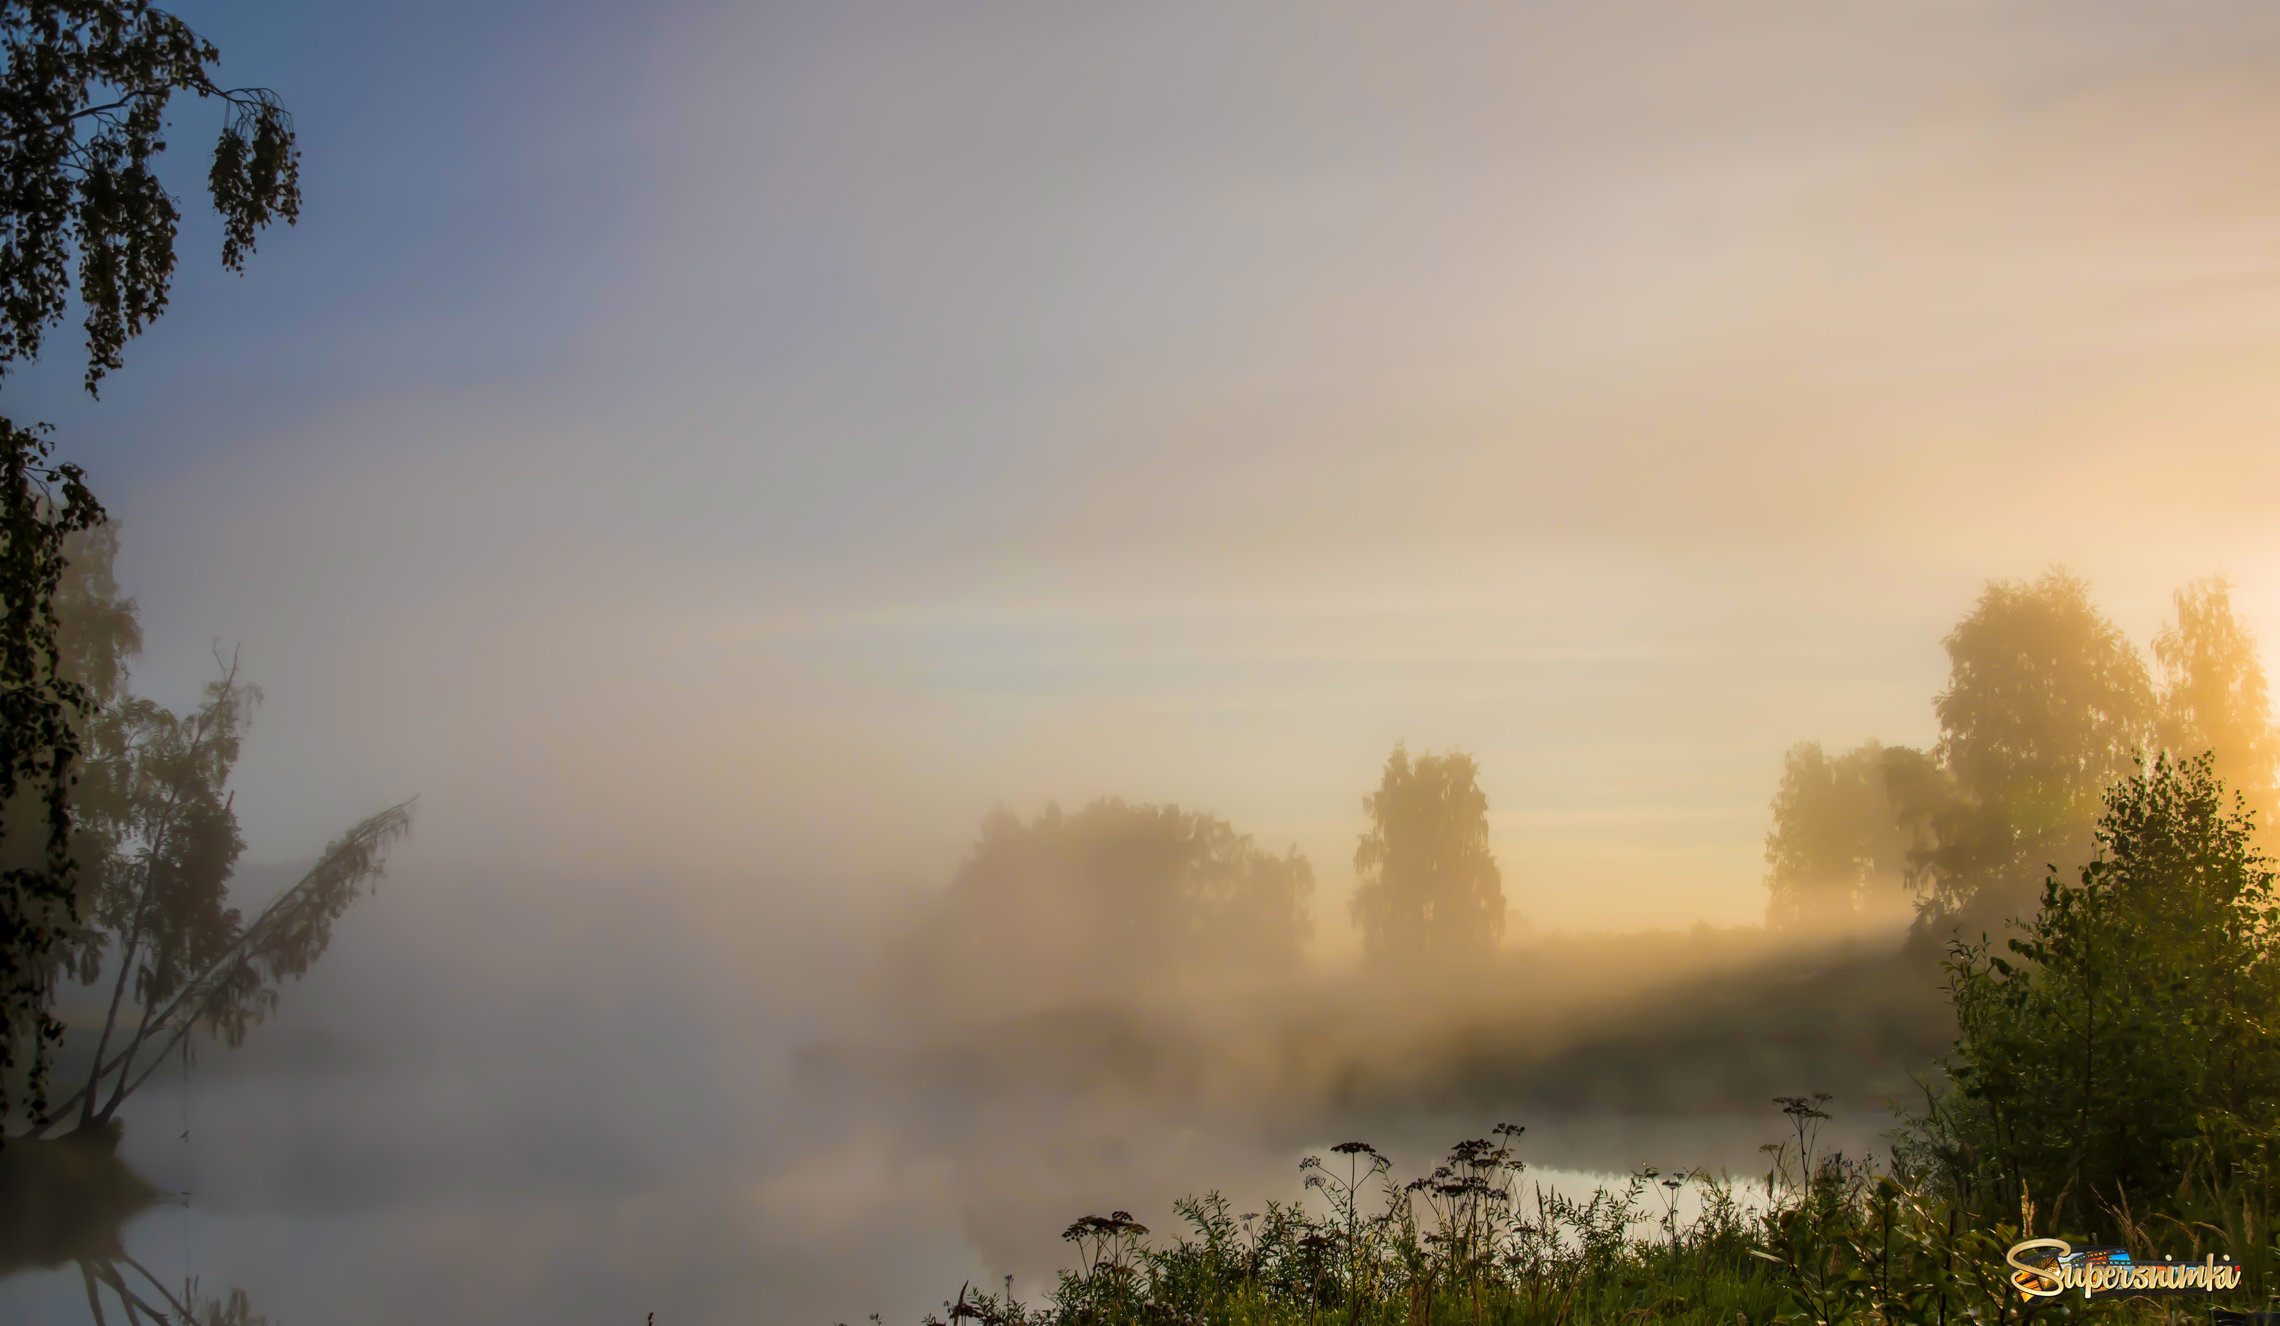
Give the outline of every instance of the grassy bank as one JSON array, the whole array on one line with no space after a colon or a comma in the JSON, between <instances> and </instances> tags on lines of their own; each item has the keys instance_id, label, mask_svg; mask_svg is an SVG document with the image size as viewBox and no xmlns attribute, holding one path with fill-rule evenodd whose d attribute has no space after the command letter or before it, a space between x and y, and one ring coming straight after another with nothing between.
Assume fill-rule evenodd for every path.
<instances>
[{"instance_id":1,"label":"grassy bank","mask_svg":"<svg viewBox=\"0 0 2280 1326\"><path fill-rule=\"evenodd\" d=\"M1216 1193L1176 1203L1177 1228L1152 1230L1124 1211L1083 1217L1066 1229L1073 1262L1039 1303L966 1285L926 1326L1076 1326L1080 1323L1414 1323L1533 1326L1650 1321L1745 1326L1779 1323L1983 1323L1989 1326L2102 1318L2124 1321L2204 1319L2209 1306L2262 1307L2271 1281L2271 1250L2225 1221L2141 1229L2119 1211L2106 1229L2061 1231L2038 1219L2031 1200L2000 1215L1948 1193L1898 1159L1877 1163L1815 1151L1821 1098L1789 1098L1772 1124L1789 1135L1768 1145L1766 1173L1747 1178L1641 1171L1620 1189L1599 1188L1586 1197L1549 1191L1531 1181L1518 1127L1458 1143L1429 1174L1404 1181L1373 1147L1351 1142L1303 1162L1304 1190L1255 1212L1237 1212ZM2164 1298L2026 1297L2012 1287L2005 1252L2023 1238L2052 1236L2083 1246L2120 1242L2146 1255L2239 1260L2248 1278L2237 1292Z\"/></svg>"}]
</instances>

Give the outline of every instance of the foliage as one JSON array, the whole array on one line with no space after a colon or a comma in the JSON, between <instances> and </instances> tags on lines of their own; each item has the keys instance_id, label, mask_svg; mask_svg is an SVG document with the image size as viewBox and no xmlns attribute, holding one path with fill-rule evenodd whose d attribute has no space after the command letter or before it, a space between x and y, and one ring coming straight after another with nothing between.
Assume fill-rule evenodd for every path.
<instances>
[{"instance_id":1,"label":"foliage","mask_svg":"<svg viewBox=\"0 0 2280 1326\"><path fill-rule=\"evenodd\" d=\"M1123 1323L1573 1323L1644 1319L1757 1326L1897 1326L1901 1323L2025 1326L2099 1317L2148 1322L2168 1315L2145 1298L2026 1297L2012 1285L2006 1252L2022 1240L2043 1236L2241 1266L2251 1298L2280 1289L2280 1246L2271 1237L2276 1133L2280 1124L2280 922L2273 868L2254 847L2254 820L2203 755L2179 763L2163 756L2106 790L2094 855L2073 885L2048 875L2040 908L1998 958L1984 944L1956 944L1947 970L1959 1034L1947 1091L1930 1091L1883 1166L1820 1147L1827 1093L1776 1097L1790 1135L1770 1145L1762 1193L1741 1194L1731 1177L1641 1170L1624 1189L1580 1198L1522 1187L1518 1127L1458 1143L1432 1172L1403 1184L1373 1146L1347 1142L1300 1166L1327 1211L1296 1203L1238 1217L1216 1193L1176 1205L1188 1229L1163 1246L1128 1211L1078 1221L1066 1233L1084 1254L1043 1306L962 1291L947 1316L1010 1326L1110 1326ZM1696 1191L1700 1214L1682 1221L1679 1196Z\"/></svg>"},{"instance_id":2,"label":"foliage","mask_svg":"<svg viewBox=\"0 0 2280 1326\"><path fill-rule=\"evenodd\" d=\"M1262 851L1223 819L1171 805L1135 805L1105 797L1070 815L1052 805L1027 823L1002 808L985 819L979 839L947 891L917 968L931 980L955 966L957 991L985 1003L1036 995L1084 998L1193 981L1269 980L1296 970L1311 926L1308 905L1314 883L1310 863L1293 849L1279 856Z\"/></svg>"},{"instance_id":3,"label":"foliage","mask_svg":"<svg viewBox=\"0 0 2280 1326\"><path fill-rule=\"evenodd\" d=\"M2164 678L2157 702L2138 651L2092 606L2080 579L2055 570L2034 583L1992 582L1947 638L1951 679L1933 703L1942 736L1931 751L1868 742L1841 755L1828 756L1817 743L1800 743L1787 756L1767 841L1769 919L1802 926L1851 911L1897 869L1917 896L1920 928L1928 939L1994 927L2032 910L2045 872L2055 866L2073 869L2091 856L2100 795L2129 774L2142 750L2165 750L2177 758L2213 753L2217 771L2270 826L2280 774L2280 744L2255 641L2233 615L2228 586L2220 578L2191 584L2175 595L2176 620L2152 641Z\"/></svg>"},{"instance_id":4,"label":"foliage","mask_svg":"<svg viewBox=\"0 0 2280 1326\"><path fill-rule=\"evenodd\" d=\"M88 718L93 760L74 794L86 924L72 928L68 968L83 983L112 972L112 993L84 1086L57 1110L32 1110L34 1138L58 1127L78 1106L78 1129L106 1127L127 1097L197 1027L234 1046L277 1005L279 982L304 974L331 941L333 923L380 872L391 844L411 829L409 802L377 813L331 845L303 877L248 922L230 894L230 877L244 848L228 783L259 691L238 681L235 657L225 661L195 712L180 716L128 691L128 657L139 638L132 601L120 599L108 570L116 539L104 538L82 548L82 575L63 603L90 620L69 622L61 637L84 644L76 665L101 671L108 700Z\"/></svg>"},{"instance_id":5,"label":"foliage","mask_svg":"<svg viewBox=\"0 0 2280 1326\"><path fill-rule=\"evenodd\" d=\"M1785 756L1783 778L1773 803L1774 828L1766 837L1770 924L1787 927L1819 927L1853 918L1883 900L1900 898L1913 851L1920 845L1895 804L1894 785L1906 786L1901 765L1923 758L1905 747L1886 748L1872 740L1832 758L1815 742L1798 743Z\"/></svg>"},{"instance_id":6,"label":"foliage","mask_svg":"<svg viewBox=\"0 0 2280 1326\"><path fill-rule=\"evenodd\" d=\"M301 977L329 946L333 924L383 871L389 849L410 831L411 803L406 801L367 818L331 844L303 877L271 902L249 923L241 923L234 907L223 912L199 961L184 965L164 983L151 978L150 962L137 967L134 1031L123 1047L106 1059L101 1050L126 1023L117 1004L108 1018L87 1085L32 1127L31 1136L42 1136L62 1123L77 1105L82 1127L103 1126L193 1029L202 1027L233 1048L276 1007L282 980ZM145 894L144 908L153 913L164 906L164 899Z\"/></svg>"},{"instance_id":7,"label":"foliage","mask_svg":"<svg viewBox=\"0 0 2280 1326\"><path fill-rule=\"evenodd\" d=\"M200 1298L194 1282L180 1309L191 1326L270 1326L270 1318L254 1312L245 1290L232 1288L226 1296Z\"/></svg>"},{"instance_id":8,"label":"foliage","mask_svg":"<svg viewBox=\"0 0 2280 1326\"><path fill-rule=\"evenodd\" d=\"M71 1121L81 1130L103 1128L156 1065L199 1025L233 1047L275 1007L280 981L303 974L329 943L331 925L381 869L388 847L408 829L409 805L381 811L331 846L306 876L247 921L229 887L243 847L228 782L259 692L239 679L236 659L218 659L220 672L197 709L181 716L130 692L130 662L141 641L133 601L120 595L112 571L117 531L106 524L74 537L69 567L56 593L59 672L85 695L83 775L69 791L80 922L60 927L46 976L92 984L109 974L110 994L84 1085L56 1110L35 1102L25 1111L35 1137ZM11 831L7 844L20 848L31 836Z\"/></svg>"},{"instance_id":9,"label":"foliage","mask_svg":"<svg viewBox=\"0 0 2280 1326\"><path fill-rule=\"evenodd\" d=\"M2280 1250L2272 1229L2280 1105L2280 908L2250 806L2218 776L2226 752L2252 769L2267 720L2253 648L2216 590L2180 595L2179 625L2156 645L2169 676L2159 711L2128 643L2089 608L2079 582L2057 573L2032 586L1994 585L1948 641L1955 677L1939 700L1944 739L1934 752L1869 745L1832 759L1814 745L1792 751L1767 855L1795 914L1855 906L1862 887L1908 862L1935 917L1956 922L1994 914L2029 859L2082 840L2075 884L2050 867L2001 957L1984 938L1950 949L1948 997L1958 1033L1946 1086L1900 1129L1886 1164L1822 1150L1827 1094L1776 1097L1791 1136L1771 1145L1762 1194L1739 1192L1731 1177L1640 1171L1625 1188L1580 1198L1522 1189L1517 1127L1458 1144L1432 1172L1403 1184L1374 1147L1351 1141L1301 1163L1306 1186L1328 1209L1299 1203L1238 1216L1216 1193L1175 1205L1187 1229L1162 1244L1128 1211L1076 1221L1066 1233L1082 1254L1043 1306L963 1289L946 1317L1011 1326L1173 1322L1532 1323L1651 1320L1827 1326L2169 1319L2148 1299L2025 1297L2012 1283L2005 1253L2024 1238L2055 1237L2240 1265L2252 1298L2280 1289ZM1470 760L1420 773L1397 748L1358 861L1381 909L1395 879L1413 884L1414 917L1435 914L1421 880L1485 842L1485 809ZM2210 741L2189 757L2135 755L2157 716L2168 741ZM1692 1189L1701 1214L1681 1220L1680 1194Z\"/></svg>"},{"instance_id":10,"label":"foliage","mask_svg":"<svg viewBox=\"0 0 2280 1326\"><path fill-rule=\"evenodd\" d=\"M177 92L222 102L225 112L208 171L208 192L223 224L222 262L240 269L260 229L280 218L291 225L299 215L298 151L290 116L268 88L225 88L213 78L220 51L181 20L140 0L8 0L0 5L0 43L7 69L0 81L0 167L0 364L38 358L46 330L59 322L74 294L85 311L86 386L91 393L105 374L120 367L123 347L165 309L174 267L179 208L157 175L170 102Z\"/></svg>"},{"instance_id":11,"label":"foliage","mask_svg":"<svg viewBox=\"0 0 2280 1326\"><path fill-rule=\"evenodd\" d=\"M2054 570L2035 583L1993 582L1945 641L1951 667L1949 686L1933 702L1942 732L1937 757L1955 784L1956 802L1931 810L1926 827L1935 841L1923 857L1925 897L1932 915L1950 917L1991 907L2008 917L2029 906L2047 862L2084 860L2101 790L2126 773L2148 737L2154 707L2144 664L2125 636L2090 604L2083 581Z\"/></svg>"},{"instance_id":12,"label":"foliage","mask_svg":"<svg viewBox=\"0 0 2280 1326\"><path fill-rule=\"evenodd\" d=\"M2158 729L2162 746L2178 756L2212 754L2216 774L2241 795L2265 834L2271 834L2280 805L2274 790L2280 774L2280 730L2276 730L2256 642L2233 614L2229 585L2220 577L2182 587L2174 596L2175 622L2155 636L2152 649L2163 675Z\"/></svg>"},{"instance_id":13,"label":"foliage","mask_svg":"<svg viewBox=\"0 0 2280 1326\"><path fill-rule=\"evenodd\" d=\"M1921 1145L1967 1188L2045 1194L2053 1217L2084 1223L2119 1211L2191 1219L2245 1218L2250 1228L2270 1228L2275 1143L2280 1137L2280 958L2273 867L2253 846L2253 821L2202 756L2178 764L2162 758L2109 791L2098 831L2099 854L2070 885L2051 875L2039 911L1997 956L1986 943L1956 945L1949 967L1960 1035L1950 1070L1955 1086L1920 1125Z\"/></svg>"},{"instance_id":14,"label":"foliage","mask_svg":"<svg viewBox=\"0 0 2280 1326\"><path fill-rule=\"evenodd\" d=\"M238 270L263 227L299 214L298 150L290 116L267 88L225 88L213 78L220 52L179 19L140 0L0 0L0 370L37 359L46 336L75 298L84 311L85 388L92 396L105 375L121 366L124 347L165 309L171 284L180 209L157 175L171 102L177 92L220 101L225 113L207 173L207 189L223 224L222 263ZM62 674L56 608L65 538L97 526L103 515L76 465L51 463L41 433L0 417L0 703L0 813L9 839L0 852L0 1112L17 1103L4 1092L20 1080L34 1114L44 1108L47 1065L60 1029L49 1010L59 949L77 933L79 835L69 792L87 718L101 700Z\"/></svg>"},{"instance_id":15,"label":"foliage","mask_svg":"<svg viewBox=\"0 0 2280 1326\"><path fill-rule=\"evenodd\" d=\"M10 1088L21 1079L32 1110L44 1108L47 1064L63 1029L50 1011L57 951L77 923L77 897L70 787L82 749L77 724L89 705L89 691L65 673L54 602L64 575L65 539L96 524L102 514L76 466L46 464L46 440L0 420L0 827L6 834L0 841L0 1118L13 1103Z\"/></svg>"},{"instance_id":16,"label":"foliage","mask_svg":"<svg viewBox=\"0 0 2280 1326\"><path fill-rule=\"evenodd\" d=\"M1237 1214L1218 1192L1173 1204L1185 1228L1161 1246L1129 1212L1083 1218L1064 1233L1080 1254L1042 1305L964 1288L926 1326L1121 1326L1148 1323L1531 1326L1652 1320L1719 1326L1844 1326L1848 1323L2018 1326L2091 1317L2155 1320L2142 1301L2028 1299L2010 1288L2004 1254L2030 1224L1983 1217L1941 1194L1931 1176L1901 1168L1885 1173L1843 1154L1816 1155L1811 1143L1828 1096L1782 1097L1793 1138L1777 1145L1761 1193L1747 1193L1732 1177L1641 1170L1624 1187L1577 1197L1523 1184L1526 1166L1516 1153L1521 1129L1503 1124L1488 1138L1459 1142L1429 1174L1403 1184L1372 1146L1350 1142L1300 1164L1310 1189L1326 1195L1328 1211L1268 1201L1261 1212ZM1694 1217L1679 1219L1678 1195L1696 1193ZM1651 1189L1665 1195L1659 1220L1642 1197Z\"/></svg>"},{"instance_id":17,"label":"foliage","mask_svg":"<svg viewBox=\"0 0 2280 1326\"><path fill-rule=\"evenodd\" d=\"M1506 927L1506 906L1500 871L1488 845L1487 800L1478 785L1478 766L1462 751L1410 758L1404 746L1397 745L1386 762L1378 789L1363 801L1372 825L1356 847L1355 868L1360 881L1351 902L1352 915L1362 934L1365 955L1380 966L1411 970L1478 961L1492 954Z\"/></svg>"}]
</instances>

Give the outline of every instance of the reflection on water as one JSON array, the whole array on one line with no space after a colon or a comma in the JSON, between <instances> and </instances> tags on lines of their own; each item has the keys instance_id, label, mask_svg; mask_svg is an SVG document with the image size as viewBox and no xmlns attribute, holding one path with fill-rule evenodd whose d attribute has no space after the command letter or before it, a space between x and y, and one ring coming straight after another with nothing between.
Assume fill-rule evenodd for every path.
<instances>
[{"instance_id":1,"label":"reflection on water","mask_svg":"<svg viewBox=\"0 0 2280 1326\"><path fill-rule=\"evenodd\" d=\"M128 1320L189 1322L204 1326L262 1326L244 1290L234 1290L219 1299L204 1294L194 1274L170 1281L129 1250L130 1244L147 1256L166 1241L126 1231L157 1204L161 1194L118 1158L119 1129L97 1125L54 1139L17 1139L0 1152L0 1276L20 1277L27 1319L40 1312L56 1319L107 1321L113 1312ZM45 1272L54 1301L40 1298L39 1272ZM83 1296L76 1305L68 1300L73 1287Z\"/></svg>"},{"instance_id":2,"label":"reflection on water","mask_svg":"<svg viewBox=\"0 0 2280 1326\"><path fill-rule=\"evenodd\" d=\"M862 970L856 917L796 914L787 903L689 903L665 888L492 878L392 882L343 926L334 951L239 1052L206 1049L183 1083L160 1079L132 1104L118 1153L145 1186L114 1180L112 1233L85 1248L160 1311L186 1281L244 1291L254 1311L278 1323L488 1322L657 1323L911 1321L968 1282L993 1285L1010 1273L1026 1297L1047 1284L1067 1251L1058 1234L1077 1214L1121 1208L1168 1229L1173 1198L1218 1187L1242 1208L1301 1197L1300 1156L1354 1136L1378 1145L1407 1177L1505 1117L1529 1125L1522 1152L1552 1185L1607 1182L1642 1165L1762 1173L1758 1146L1783 1134L1774 1108L1680 1116L1659 1110L1558 1112L1487 1106L1307 1109L1050 1082L816 1071L801 1048L845 1038ZM0 1289L0 1321L80 1324L91 1319L76 1253L20 1251ZM1874 1144L1875 1112L1837 1119L1827 1141L1853 1150Z\"/></svg>"},{"instance_id":3,"label":"reflection on water","mask_svg":"<svg viewBox=\"0 0 2280 1326\"><path fill-rule=\"evenodd\" d=\"M151 1205L159 1194L117 1159L115 1129L94 1129L53 1140L19 1139L0 1151L0 1276L38 1268L104 1264L126 1259L119 1232L126 1223Z\"/></svg>"}]
</instances>

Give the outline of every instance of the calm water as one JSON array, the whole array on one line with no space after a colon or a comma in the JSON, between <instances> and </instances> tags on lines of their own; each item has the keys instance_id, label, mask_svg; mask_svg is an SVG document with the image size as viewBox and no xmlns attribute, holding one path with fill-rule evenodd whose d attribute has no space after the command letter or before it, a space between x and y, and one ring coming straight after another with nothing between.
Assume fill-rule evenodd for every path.
<instances>
[{"instance_id":1,"label":"calm water","mask_svg":"<svg viewBox=\"0 0 2280 1326\"><path fill-rule=\"evenodd\" d=\"M663 887L427 876L393 881L344 921L334 950L239 1052L206 1048L183 1080L172 1068L132 1106L122 1155L168 1197L127 1228L127 1250L164 1280L247 1290L257 1311L281 1323L519 1322L580 1323L860 1322L870 1312L907 1324L969 1282L1036 1293L1063 1258L1058 1233L1076 1215L1122 1207L1167 1230L1173 1197L1218 1186L1245 1210L1302 1193L1295 1161L1360 1125L1166 1109L1162 1104L1036 1088L955 1092L925 1083L822 1082L793 1068L797 1048L834 1035L861 969L846 925L778 905L693 906ZM1521 1118L1539 1181L1585 1189L1641 1164L1755 1171L1781 1120L1770 1112L1749 1119ZM69 1268L0 1281L0 1321L82 1325L90 1320L78 1271ZM1483 1133L1494 1117L1455 1115L1376 1121L1365 1135L1414 1175L1455 1138ZM1841 1119L1829 1139L1858 1144L1878 1123Z\"/></svg>"}]
</instances>

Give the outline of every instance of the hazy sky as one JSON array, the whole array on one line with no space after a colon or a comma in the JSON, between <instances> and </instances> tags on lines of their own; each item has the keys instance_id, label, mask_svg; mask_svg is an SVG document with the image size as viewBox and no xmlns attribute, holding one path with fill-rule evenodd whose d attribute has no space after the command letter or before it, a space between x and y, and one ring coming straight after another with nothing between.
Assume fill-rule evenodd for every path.
<instances>
[{"instance_id":1,"label":"hazy sky","mask_svg":"<svg viewBox=\"0 0 2280 1326\"><path fill-rule=\"evenodd\" d=\"M308 210L237 279L214 271L212 226L192 224L176 303L95 405L71 399L68 355L11 390L12 414L51 418L124 524L123 578L143 602L149 689L181 702L230 643L268 695L237 780L254 858L294 857L393 797L422 792L421 858L639 867L641 878L943 881L987 808L1119 795L1197 805L1314 857L1335 946L1363 795L1393 741L1478 755L1509 895L1530 921L1556 928L1756 918L1767 802L1791 741L1927 740L1944 633L1985 580L2067 563L2141 643L2180 581L2222 570L2265 641L2280 640L2280 146L2280 10L2252 4L1332 6L189 4L239 81L272 84L298 115ZM174 140L195 150L214 111L189 107Z\"/></svg>"}]
</instances>

